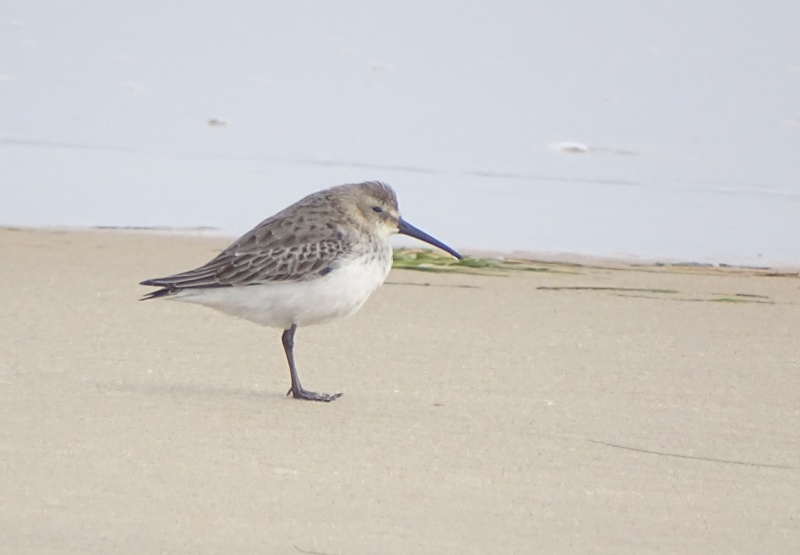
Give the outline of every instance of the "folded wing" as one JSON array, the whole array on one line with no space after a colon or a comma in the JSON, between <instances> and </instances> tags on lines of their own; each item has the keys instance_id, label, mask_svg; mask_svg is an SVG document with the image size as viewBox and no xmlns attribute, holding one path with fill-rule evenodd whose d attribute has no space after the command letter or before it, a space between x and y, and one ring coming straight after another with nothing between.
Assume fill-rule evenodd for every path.
<instances>
[{"instance_id":1,"label":"folded wing","mask_svg":"<svg viewBox=\"0 0 800 555\"><path fill-rule=\"evenodd\" d=\"M280 213L263 222L235 242L206 264L198 268L166 277L146 280L140 284L163 288L150 293L142 299L156 298L175 294L184 289L197 288L243 286L277 282L292 282L316 279L335 269L348 252L344 234L332 224L303 222L296 222Z\"/></svg>"}]
</instances>

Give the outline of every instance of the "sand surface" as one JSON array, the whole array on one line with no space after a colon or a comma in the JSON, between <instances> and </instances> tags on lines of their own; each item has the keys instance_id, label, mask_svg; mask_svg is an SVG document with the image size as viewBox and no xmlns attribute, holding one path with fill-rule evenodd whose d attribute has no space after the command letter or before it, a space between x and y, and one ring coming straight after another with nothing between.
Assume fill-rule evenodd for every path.
<instances>
[{"instance_id":1,"label":"sand surface","mask_svg":"<svg viewBox=\"0 0 800 555\"><path fill-rule=\"evenodd\" d=\"M800 540L800 278L756 272L702 269L553 267L545 272L512 272L494 276L396 271L356 317L329 325L298 330L296 352L304 386L318 391L346 393L332 405L300 402L283 397L290 381L277 331L232 319L201 307L166 301L138 302L140 280L194 267L211 258L228 241L153 234L0 230L0 546L1 553L183 553L446 554L565 553L797 553Z\"/></svg>"}]
</instances>

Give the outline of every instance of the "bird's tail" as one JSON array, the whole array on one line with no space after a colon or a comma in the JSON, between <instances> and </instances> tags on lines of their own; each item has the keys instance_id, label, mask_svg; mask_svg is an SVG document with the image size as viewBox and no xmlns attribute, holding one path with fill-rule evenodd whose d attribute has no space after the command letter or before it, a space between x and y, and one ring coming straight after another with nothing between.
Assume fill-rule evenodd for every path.
<instances>
[{"instance_id":1,"label":"bird's tail","mask_svg":"<svg viewBox=\"0 0 800 555\"><path fill-rule=\"evenodd\" d=\"M169 285L158 279L153 279L151 280L147 280L140 282L140 285L162 287L162 288L148 293L138 300L141 301L160 298L176 294L178 292L178 288Z\"/></svg>"}]
</instances>

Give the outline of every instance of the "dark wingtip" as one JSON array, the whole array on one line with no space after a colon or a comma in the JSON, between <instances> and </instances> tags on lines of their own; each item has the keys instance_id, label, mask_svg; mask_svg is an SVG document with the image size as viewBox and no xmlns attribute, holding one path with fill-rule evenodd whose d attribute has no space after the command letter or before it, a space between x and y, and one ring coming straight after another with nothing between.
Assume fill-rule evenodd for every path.
<instances>
[{"instance_id":1,"label":"dark wingtip","mask_svg":"<svg viewBox=\"0 0 800 555\"><path fill-rule=\"evenodd\" d=\"M159 298L163 297L168 296L175 293L176 291L165 288L158 290L149 293L145 295L139 299L141 301Z\"/></svg>"},{"instance_id":2,"label":"dark wingtip","mask_svg":"<svg viewBox=\"0 0 800 555\"><path fill-rule=\"evenodd\" d=\"M142 301L159 298L173 294L176 292L176 289L167 287L157 279L151 279L140 282L140 285L162 287L161 289L148 293L138 300Z\"/></svg>"}]
</instances>

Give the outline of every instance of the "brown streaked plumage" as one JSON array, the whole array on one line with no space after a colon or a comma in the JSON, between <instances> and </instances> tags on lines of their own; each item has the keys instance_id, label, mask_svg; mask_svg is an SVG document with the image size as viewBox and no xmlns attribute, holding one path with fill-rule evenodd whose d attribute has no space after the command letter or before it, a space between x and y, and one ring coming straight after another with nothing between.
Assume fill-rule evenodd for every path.
<instances>
[{"instance_id":1,"label":"brown streaked plumage","mask_svg":"<svg viewBox=\"0 0 800 555\"><path fill-rule=\"evenodd\" d=\"M141 299L166 298L202 304L261 324L284 328L283 343L290 369L293 396L300 399L330 401L341 396L315 393L302 388L295 367L293 355L294 332L298 326L323 323L354 313L385 279L391 266L390 236L396 233L412 236L438 247L459 258L459 253L400 219L395 192L388 186L377 181L335 187L312 194L260 223L203 266L167 277L145 280L140 284L161 287Z\"/></svg>"}]
</instances>

